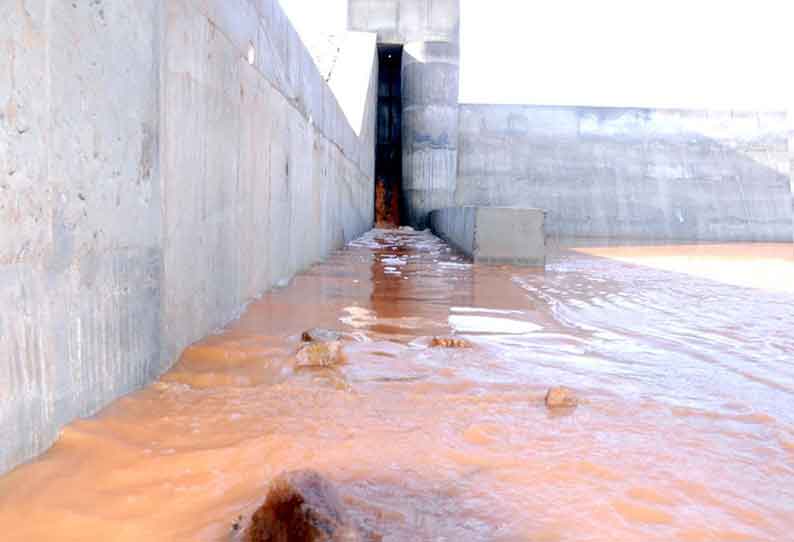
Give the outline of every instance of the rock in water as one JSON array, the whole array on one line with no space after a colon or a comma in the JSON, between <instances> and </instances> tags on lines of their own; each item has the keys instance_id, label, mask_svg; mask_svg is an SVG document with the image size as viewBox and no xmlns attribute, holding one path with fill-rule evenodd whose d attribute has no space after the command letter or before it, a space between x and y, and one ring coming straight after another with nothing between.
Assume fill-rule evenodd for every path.
<instances>
[{"instance_id":1,"label":"rock in water","mask_svg":"<svg viewBox=\"0 0 794 542\"><path fill-rule=\"evenodd\" d=\"M361 536L350 520L343 506L341 499L332 484L316 472L309 470L302 470L283 474L272 481L265 503L255 512L243 538L244 542L361 542Z\"/></svg>"},{"instance_id":2,"label":"rock in water","mask_svg":"<svg viewBox=\"0 0 794 542\"><path fill-rule=\"evenodd\" d=\"M296 367L329 367L344 364L346 360L341 341L330 341L328 342L313 342L305 343L299 347L296 357Z\"/></svg>"},{"instance_id":3,"label":"rock in water","mask_svg":"<svg viewBox=\"0 0 794 542\"><path fill-rule=\"evenodd\" d=\"M578 399L572 390L568 388L560 386L549 389L545 399L546 406L551 409L564 408L575 408L578 404Z\"/></svg>"},{"instance_id":4,"label":"rock in water","mask_svg":"<svg viewBox=\"0 0 794 542\"><path fill-rule=\"evenodd\" d=\"M431 340L430 347L453 348L471 348L472 344L468 341L464 339L458 338L453 338L435 337Z\"/></svg>"},{"instance_id":5,"label":"rock in water","mask_svg":"<svg viewBox=\"0 0 794 542\"><path fill-rule=\"evenodd\" d=\"M342 340L345 336L342 332L326 329L318 328L314 328L303 332L301 338L305 342L330 342Z\"/></svg>"}]
</instances>

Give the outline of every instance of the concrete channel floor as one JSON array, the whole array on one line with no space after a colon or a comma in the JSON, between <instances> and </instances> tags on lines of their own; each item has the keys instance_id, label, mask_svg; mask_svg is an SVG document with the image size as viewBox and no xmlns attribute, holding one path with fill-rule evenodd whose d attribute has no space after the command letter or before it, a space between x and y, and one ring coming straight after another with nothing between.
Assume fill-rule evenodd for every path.
<instances>
[{"instance_id":1,"label":"concrete channel floor","mask_svg":"<svg viewBox=\"0 0 794 542\"><path fill-rule=\"evenodd\" d=\"M263 499L267 482L284 470L314 468L335 482L356 521L387 540L548 541L785 540L794 527L794 413L790 408L794 391L793 292L754 277L794 271L794 249L789 245L662 246L564 249L551 254L546 270L473 265L427 232L375 230L251 305L241 319L186 350L178 364L159 381L114 403L95 417L70 424L50 452L0 479L0 538L5 541L76 540L229 540L237 517L246 518ZM302 331L316 326L350 333L344 345L346 364L336 367L297 369L295 359ZM581 400L577 409L560 413L547 411L542 401L547 388L559 383L573 388ZM435 336L466 338L471 348L431 347Z\"/></svg>"}]
</instances>

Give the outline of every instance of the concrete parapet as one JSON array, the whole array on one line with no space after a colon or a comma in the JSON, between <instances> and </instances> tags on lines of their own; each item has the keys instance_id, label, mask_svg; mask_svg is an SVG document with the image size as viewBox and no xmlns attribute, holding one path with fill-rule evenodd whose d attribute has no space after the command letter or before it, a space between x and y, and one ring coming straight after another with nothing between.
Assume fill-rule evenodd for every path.
<instances>
[{"instance_id":1,"label":"concrete parapet","mask_svg":"<svg viewBox=\"0 0 794 542\"><path fill-rule=\"evenodd\" d=\"M446 208L430 212L430 224L434 233L479 263L497 263L527 266L545 266L545 212L539 209L508 207L485 207L467 206Z\"/></svg>"}]
</instances>

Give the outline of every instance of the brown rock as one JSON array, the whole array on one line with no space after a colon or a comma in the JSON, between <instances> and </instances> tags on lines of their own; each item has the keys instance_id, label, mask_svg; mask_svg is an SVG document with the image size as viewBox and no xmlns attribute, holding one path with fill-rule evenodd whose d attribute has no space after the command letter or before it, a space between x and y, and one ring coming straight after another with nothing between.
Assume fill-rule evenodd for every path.
<instances>
[{"instance_id":1,"label":"brown rock","mask_svg":"<svg viewBox=\"0 0 794 542\"><path fill-rule=\"evenodd\" d=\"M313 328L303 332L301 338L303 342L329 342L342 340L346 336L341 332L329 329L317 328Z\"/></svg>"},{"instance_id":2,"label":"brown rock","mask_svg":"<svg viewBox=\"0 0 794 542\"><path fill-rule=\"evenodd\" d=\"M346 361L341 341L330 341L328 342L312 342L306 343L300 346L296 355L296 367L329 367L344 364Z\"/></svg>"},{"instance_id":3,"label":"brown rock","mask_svg":"<svg viewBox=\"0 0 794 542\"><path fill-rule=\"evenodd\" d=\"M243 538L244 542L361 542L361 536L350 520L339 496L333 485L319 474L310 470L303 470L283 474L272 481L265 503L255 512Z\"/></svg>"},{"instance_id":4,"label":"brown rock","mask_svg":"<svg viewBox=\"0 0 794 542\"><path fill-rule=\"evenodd\" d=\"M473 344L464 339L458 338L435 337L431 340L430 347L453 348L471 348Z\"/></svg>"},{"instance_id":5,"label":"brown rock","mask_svg":"<svg viewBox=\"0 0 794 542\"><path fill-rule=\"evenodd\" d=\"M551 409L566 408L575 408L578 404L578 400L573 391L568 388L560 386L549 389L545 398L545 403L547 407Z\"/></svg>"}]
</instances>

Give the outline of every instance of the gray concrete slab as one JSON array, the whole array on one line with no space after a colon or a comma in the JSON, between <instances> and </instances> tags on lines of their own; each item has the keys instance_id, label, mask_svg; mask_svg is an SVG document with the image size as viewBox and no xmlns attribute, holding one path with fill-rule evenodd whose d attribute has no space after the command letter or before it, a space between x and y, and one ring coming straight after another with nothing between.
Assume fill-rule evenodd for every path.
<instances>
[{"instance_id":1,"label":"gray concrete slab","mask_svg":"<svg viewBox=\"0 0 794 542\"><path fill-rule=\"evenodd\" d=\"M423 41L459 42L460 10L459 0L348 0L348 26L350 30L372 32L376 32L380 43L403 43Z\"/></svg>"},{"instance_id":2,"label":"gray concrete slab","mask_svg":"<svg viewBox=\"0 0 794 542\"><path fill-rule=\"evenodd\" d=\"M5 38L0 50L0 361L0 473L49 447L64 424L77 417L90 415L116 397L140 387L158 373L160 357L161 188L159 166L159 50L158 27L159 1L149 0L101 3L37 1L1 3L0 34Z\"/></svg>"}]
</instances>

